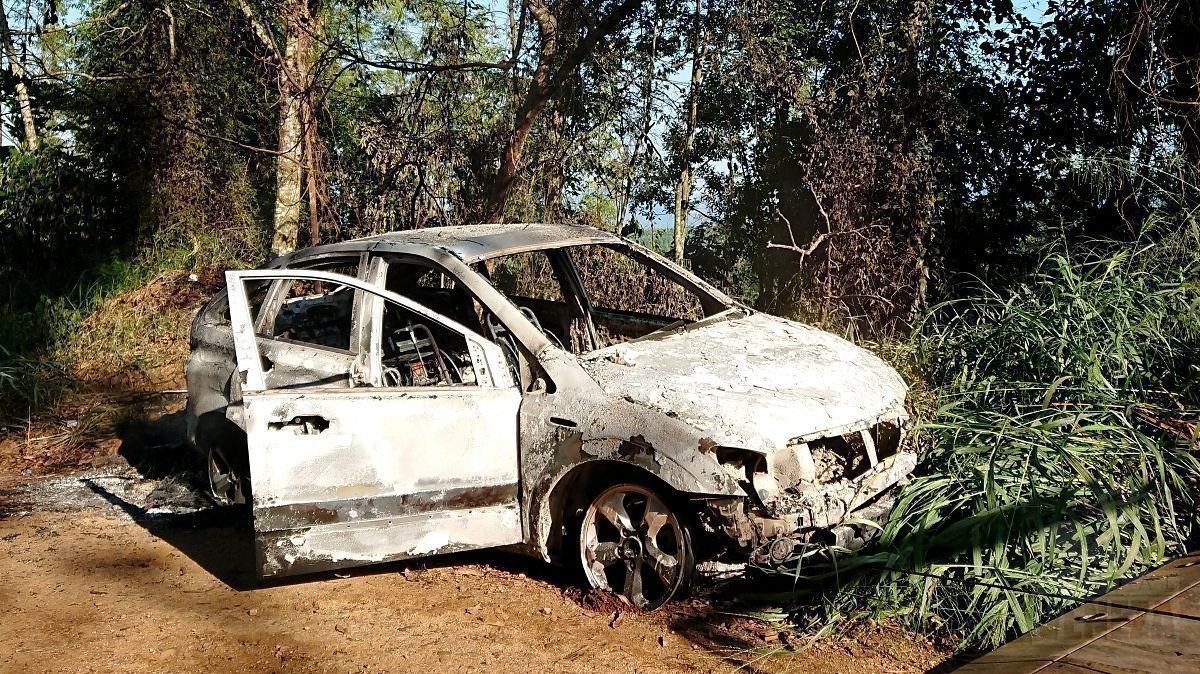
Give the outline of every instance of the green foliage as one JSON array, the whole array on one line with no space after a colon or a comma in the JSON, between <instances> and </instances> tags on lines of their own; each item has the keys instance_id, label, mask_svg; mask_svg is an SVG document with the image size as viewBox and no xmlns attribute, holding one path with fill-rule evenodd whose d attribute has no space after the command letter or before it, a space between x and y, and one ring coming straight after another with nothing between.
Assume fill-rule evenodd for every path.
<instances>
[{"instance_id":1,"label":"green foliage","mask_svg":"<svg viewBox=\"0 0 1200 674\"><path fill-rule=\"evenodd\" d=\"M917 336L921 369L937 389L937 402L917 429L925 452L919 475L905 488L873 554L840 560L837 571L863 570L838 597L820 606L837 614L860 611L902 615L921 628L946 628L961 636L962 646L994 646L1077 603L1187 550L1200 532L1200 461L1196 454L1195 424L1200 413L1200 283L1200 236L1194 228L1131 247L1100 244L1070 256L1062 247L1048 254L1035 273L1008 294L982 286L974 295L936 309ZM810 567L805 575L828 572Z\"/></svg>"},{"instance_id":2,"label":"green foliage","mask_svg":"<svg viewBox=\"0 0 1200 674\"><path fill-rule=\"evenodd\" d=\"M164 242L151 242L133 262L123 255L110 252L107 258L99 257L103 249L93 250L86 256L79 254L87 263L65 278L48 278L27 267L9 270L9 293L0 304L0 429L49 410L60 396L79 384L70 374L70 366L78 356L95 356L79 352L80 344L89 345L87 321L105 302L118 295L139 288L158 275L171 270L196 270L241 266L230 250L229 243L213 236L195 238L193 247L172 246ZM148 334L142 330L125 335L132 344L154 339L155 334ZM122 344L104 345L113 352L121 351ZM178 326L159 326L158 333ZM172 316L161 316L165 320L178 320Z\"/></svg>"},{"instance_id":3,"label":"green foliage","mask_svg":"<svg viewBox=\"0 0 1200 674\"><path fill-rule=\"evenodd\" d=\"M32 412L43 411L72 383L58 354L59 349L77 336L85 319L108 297L137 286L149 277L149 267L129 263L119 258L113 258L78 276L73 286L56 290L37 288L36 284L28 284L25 295L12 296L0 306L0 428L27 418Z\"/></svg>"},{"instance_id":4,"label":"green foliage","mask_svg":"<svg viewBox=\"0 0 1200 674\"><path fill-rule=\"evenodd\" d=\"M47 269L69 270L87 266L111 254L129 235L129 224L124 221L118 203L117 188L107 176L90 171L87 159L58 144L47 144L36 152L16 152L0 162L0 277L10 301L20 301L20 295L39 288L61 289L74 283L69 274L46 274Z\"/></svg>"},{"instance_id":5,"label":"green foliage","mask_svg":"<svg viewBox=\"0 0 1200 674\"><path fill-rule=\"evenodd\" d=\"M994 395L998 404L1005 400L1004 388L1015 382L1059 383L1058 388L1078 387L1117 398L1130 396L1167 405L1200 404L1200 296L1200 256L1179 264L1179 253L1198 242L1194 233L1182 240L1101 245L1073 256L1060 251L1046 257L1042 267L1025 282L1004 293L983 285L975 296L938 307L928 323L922 345L930 377L954 390L986 391L991 387L1001 387Z\"/></svg>"},{"instance_id":6,"label":"green foliage","mask_svg":"<svg viewBox=\"0 0 1200 674\"><path fill-rule=\"evenodd\" d=\"M922 473L904 494L875 555L840 560L840 571L868 570L818 609L902 612L919 625L950 625L971 644L995 643L1065 606L1067 601L975 584L1078 595L1096 592L1180 549L1196 528L1194 430L1200 392L1199 208L1200 128L1196 15L1186 2L1046 2L1047 15L1035 18L1006 0L707 2L647 1L558 83L531 126L506 214L511 220L575 220L628 234L661 253L671 250L673 233L663 226L682 167L693 46L707 39L694 148L687 162L697 175L685 252L694 271L758 307L884 341L932 402L921 411ZM0 158L0 424L22 418L66 390L73 357L135 351L140 331L165 332L176 315L113 317L92 343L81 337L99 306L167 271L261 264L272 225L281 98L276 48L284 41L288 2L251 0L266 41L232 0L187 5L88 0L71 5L74 27L24 25L17 38L31 78L42 149ZM545 42L526 7L471 0L309 1L313 38L307 171L313 178L319 232L325 241L388 230L470 222L482 208ZM584 2L555 2L562 49L579 43L590 28ZM36 25L36 3L5 5ZM14 80L0 80L6 110L13 110ZM950 580L916 577L879 568L921 570ZM913 344L893 348L918 323Z\"/></svg>"}]
</instances>

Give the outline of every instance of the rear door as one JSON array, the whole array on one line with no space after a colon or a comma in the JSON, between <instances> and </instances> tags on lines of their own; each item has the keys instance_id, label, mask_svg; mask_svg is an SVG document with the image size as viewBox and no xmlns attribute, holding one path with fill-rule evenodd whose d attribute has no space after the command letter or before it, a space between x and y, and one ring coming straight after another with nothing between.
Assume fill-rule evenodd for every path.
<instances>
[{"instance_id":1,"label":"rear door","mask_svg":"<svg viewBox=\"0 0 1200 674\"><path fill-rule=\"evenodd\" d=\"M266 578L521 542L518 496L517 415L521 398L498 348L467 328L412 301L353 278L320 271L260 270L227 272L230 306L242 390L250 462L252 501L259 573ZM355 316L347 316L355 357L344 365L347 388L297 385L272 376L274 361L256 337L246 297L246 283L264 280L326 284L331 292L354 293Z\"/></svg>"}]
</instances>

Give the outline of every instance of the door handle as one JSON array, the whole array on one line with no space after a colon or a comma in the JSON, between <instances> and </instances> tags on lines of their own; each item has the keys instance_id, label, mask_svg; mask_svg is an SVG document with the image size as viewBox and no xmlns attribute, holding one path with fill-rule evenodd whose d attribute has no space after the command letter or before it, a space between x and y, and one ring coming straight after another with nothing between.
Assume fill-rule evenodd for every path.
<instances>
[{"instance_id":1,"label":"door handle","mask_svg":"<svg viewBox=\"0 0 1200 674\"><path fill-rule=\"evenodd\" d=\"M300 415L286 421L272 421L268 422L268 429L279 431L289 429L296 435L314 435L319 434L329 428L330 422L324 417L317 415Z\"/></svg>"}]
</instances>

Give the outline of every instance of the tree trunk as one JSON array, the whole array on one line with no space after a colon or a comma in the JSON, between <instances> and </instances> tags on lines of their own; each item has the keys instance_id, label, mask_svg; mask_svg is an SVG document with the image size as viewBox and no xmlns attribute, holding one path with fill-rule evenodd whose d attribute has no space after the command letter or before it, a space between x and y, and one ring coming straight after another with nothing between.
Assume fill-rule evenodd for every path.
<instances>
[{"instance_id":1,"label":"tree trunk","mask_svg":"<svg viewBox=\"0 0 1200 674\"><path fill-rule=\"evenodd\" d=\"M513 187L525 143L536 119L552 96L551 85L553 62L558 55L559 32L557 19L543 0L528 0L527 7L537 24L541 46L538 60L525 97L517 111L513 130L502 154L500 163L483 218L483 222L503 222L504 210Z\"/></svg>"},{"instance_id":2,"label":"tree trunk","mask_svg":"<svg viewBox=\"0 0 1200 674\"><path fill-rule=\"evenodd\" d=\"M525 95L515 115L513 127L500 158L500 164L485 208L479 219L483 222L503 222L505 209L519 171L525 143L534 124L545 106L559 95L564 83L573 76L582 62L592 54L600 40L612 34L627 15L642 4L643 0L623 0L606 15L592 25L589 31L566 54L560 53L561 33L557 18L544 0L526 0L526 7L536 23L541 43L537 64ZM559 8L560 12L578 15L583 11L579 0L574 0Z\"/></svg>"},{"instance_id":3,"label":"tree trunk","mask_svg":"<svg viewBox=\"0 0 1200 674\"><path fill-rule=\"evenodd\" d=\"M659 30L658 21L652 20L650 52L648 58L647 71L642 90L642 123L627 165L621 193L618 198L615 228L614 232L620 236L625 230L626 215L632 210L629 208L635 175L641 152L649 136L652 126L653 97Z\"/></svg>"},{"instance_id":4,"label":"tree trunk","mask_svg":"<svg viewBox=\"0 0 1200 674\"><path fill-rule=\"evenodd\" d=\"M673 257L676 263L684 262L684 246L686 234L686 225L691 193L692 182L690 164L684 165L680 173L675 189L673 241Z\"/></svg>"},{"instance_id":5,"label":"tree trunk","mask_svg":"<svg viewBox=\"0 0 1200 674\"><path fill-rule=\"evenodd\" d=\"M543 218L544 222L561 222L566 214L563 207L569 149L567 147L567 113L565 109L569 103L570 94L557 98L549 115L548 142L551 157L546 166L546 173Z\"/></svg>"},{"instance_id":6,"label":"tree trunk","mask_svg":"<svg viewBox=\"0 0 1200 674\"><path fill-rule=\"evenodd\" d=\"M320 188L318 184L317 132L316 120L312 110L310 101L306 101L303 107L304 151L305 160L308 168L305 172L306 176L306 190L308 198L309 233L309 245L316 245L320 243Z\"/></svg>"},{"instance_id":7,"label":"tree trunk","mask_svg":"<svg viewBox=\"0 0 1200 674\"><path fill-rule=\"evenodd\" d=\"M3 48L9 63L9 67L16 81L15 88L19 112L22 120L26 147L29 151L35 151L39 145L39 139L36 128L31 99L25 80L26 76L25 71L16 53L3 2L0 0L0 39L3 43Z\"/></svg>"},{"instance_id":8,"label":"tree trunk","mask_svg":"<svg viewBox=\"0 0 1200 674\"><path fill-rule=\"evenodd\" d=\"M299 240L303 193L304 126L302 115L303 97L307 83L307 55L311 41L303 23L308 14L307 0L289 0L285 8L286 40L279 71L280 113L273 234L271 247L273 255L282 255L295 251Z\"/></svg>"},{"instance_id":9,"label":"tree trunk","mask_svg":"<svg viewBox=\"0 0 1200 674\"><path fill-rule=\"evenodd\" d=\"M683 263L687 219L693 182L691 170L692 152L697 127L699 90L703 77L703 68L708 46L707 37L702 24L702 0L696 0L695 7L692 64L688 95L688 107L684 138L681 150L681 167L675 190L673 246L673 256L677 263Z\"/></svg>"}]
</instances>

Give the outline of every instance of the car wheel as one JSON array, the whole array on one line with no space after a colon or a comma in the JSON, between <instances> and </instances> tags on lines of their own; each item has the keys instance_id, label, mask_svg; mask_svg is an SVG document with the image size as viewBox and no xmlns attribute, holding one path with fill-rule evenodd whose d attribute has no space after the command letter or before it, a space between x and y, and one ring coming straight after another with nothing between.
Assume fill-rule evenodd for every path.
<instances>
[{"instance_id":1,"label":"car wheel","mask_svg":"<svg viewBox=\"0 0 1200 674\"><path fill-rule=\"evenodd\" d=\"M207 470L210 490L214 499L222 505L246 504L249 499L249 478L217 449L213 448L208 451Z\"/></svg>"},{"instance_id":2,"label":"car wheel","mask_svg":"<svg viewBox=\"0 0 1200 674\"><path fill-rule=\"evenodd\" d=\"M688 527L667 501L648 488L635 484L625 483L608 488L595 497L585 512L579 531L580 560L585 575L592 588L612 590L643 610L654 610L678 594L683 594L690 582L694 567L692 544Z\"/></svg>"}]
</instances>

